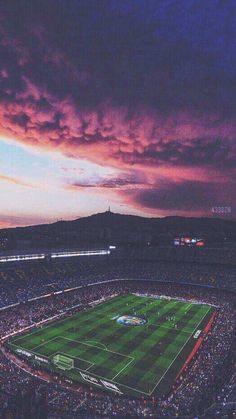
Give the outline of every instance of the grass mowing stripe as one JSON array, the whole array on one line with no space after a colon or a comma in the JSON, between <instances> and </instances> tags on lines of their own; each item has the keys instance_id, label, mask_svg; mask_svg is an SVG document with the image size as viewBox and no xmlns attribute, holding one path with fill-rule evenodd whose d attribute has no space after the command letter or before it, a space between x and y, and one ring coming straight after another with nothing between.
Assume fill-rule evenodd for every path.
<instances>
[{"instance_id":1,"label":"grass mowing stripe","mask_svg":"<svg viewBox=\"0 0 236 419\"><path fill-rule=\"evenodd\" d=\"M155 389L166 374L179 355L192 336L193 334L197 329L200 324L206 316L207 314L210 310L210 307L208 310L203 316L195 328L192 334L186 341L183 346L177 354L176 356L168 367L165 372L161 378L157 383L155 387L154 387L152 391L149 395L153 394L153 393Z\"/></svg>"},{"instance_id":2,"label":"grass mowing stripe","mask_svg":"<svg viewBox=\"0 0 236 419\"><path fill-rule=\"evenodd\" d=\"M124 357L127 357L132 358L131 356L122 354L118 352L107 349L103 349L95 345L84 343L86 342L82 342L77 340L73 340L73 342L75 342L85 345L85 346L94 347L104 351L114 353L120 355ZM72 341L72 340L65 337L63 337L59 336L59 338L64 339L68 339L66 340Z\"/></svg>"},{"instance_id":3,"label":"grass mowing stripe","mask_svg":"<svg viewBox=\"0 0 236 419\"><path fill-rule=\"evenodd\" d=\"M143 364L146 364L146 366L152 368L153 380L156 382L158 375L160 376L160 364L162 359L166 361L166 356L169 358L166 353L168 348L174 347L174 353L176 354L177 348L178 350L179 345L177 342L175 345L175 340L181 336L182 338L180 343L182 348L182 343L186 341L186 337L182 334L180 335L179 331L177 331L170 326L165 329L168 331L162 331L162 336L160 333L160 329L154 329L152 335L156 336L155 341L153 338L153 349L158 356L157 357L156 362L153 363L153 365L148 365L148 361L144 355ZM185 307L179 307L178 312L178 319L180 320L185 314ZM165 351L161 354L160 350L157 344L164 342ZM143 376L141 379L141 383L138 377L139 373L137 372L137 381L139 381L139 384L142 384ZM124 375L122 379L122 384L126 383ZM132 353L133 356L136 356L136 352L135 349ZM149 372L144 374L144 377L149 376ZM173 336L171 342L169 342L169 337ZM187 318L186 322L189 320ZM196 310L196 306L194 310ZM126 373L127 376L127 370ZM149 358L150 360L150 355Z\"/></svg>"},{"instance_id":4,"label":"grass mowing stripe","mask_svg":"<svg viewBox=\"0 0 236 419\"><path fill-rule=\"evenodd\" d=\"M112 377L111 381L113 381L117 376L121 374L124 370L125 369L134 361L134 358L130 360L128 364L123 367L114 377Z\"/></svg>"},{"instance_id":5,"label":"grass mowing stripe","mask_svg":"<svg viewBox=\"0 0 236 419\"><path fill-rule=\"evenodd\" d=\"M172 382L179 353L183 364L189 353L187 350L185 359L183 359L183 347L189 349L189 341L204 315L210 310L209 306L180 301L145 297L132 294L117 296L85 311L81 311L75 315L43 327L28 334L10 340L14 345L46 357L51 357L57 353L61 353L72 358L77 361L75 370L69 370L63 375L78 381L82 380L79 371L85 371L86 361L94 364L86 368L89 374L102 380L108 380L122 388L124 392L135 395L141 394L150 396L157 389L159 393ZM137 316L148 318L148 323L144 326L128 327L118 324L114 317L126 314L134 315L135 312ZM178 323L178 329L173 325Z\"/></svg>"}]
</instances>

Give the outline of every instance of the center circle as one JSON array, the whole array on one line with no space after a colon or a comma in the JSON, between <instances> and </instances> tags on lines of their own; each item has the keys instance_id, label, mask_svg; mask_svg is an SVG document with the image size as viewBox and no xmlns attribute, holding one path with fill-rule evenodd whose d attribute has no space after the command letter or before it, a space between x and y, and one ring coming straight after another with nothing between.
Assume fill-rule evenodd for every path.
<instances>
[{"instance_id":1,"label":"center circle","mask_svg":"<svg viewBox=\"0 0 236 419\"><path fill-rule=\"evenodd\" d=\"M128 326L142 326L146 324L147 322L148 321L144 318L139 317L131 315L125 315L118 317L116 321L121 325Z\"/></svg>"}]
</instances>

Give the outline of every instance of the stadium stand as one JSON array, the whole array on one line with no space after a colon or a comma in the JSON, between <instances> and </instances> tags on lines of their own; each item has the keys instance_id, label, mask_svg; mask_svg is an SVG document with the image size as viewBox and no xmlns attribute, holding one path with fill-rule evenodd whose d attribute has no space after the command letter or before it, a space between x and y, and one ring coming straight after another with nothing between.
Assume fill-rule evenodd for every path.
<instances>
[{"instance_id":1,"label":"stadium stand","mask_svg":"<svg viewBox=\"0 0 236 419\"><path fill-rule=\"evenodd\" d=\"M127 257L125 252L121 252L116 256L108 256L70 259L62 262L32 262L2 267L0 271L1 289L0 332L1 342L0 383L1 381L0 405L3 418L27 417L70 418L83 417L87 418L114 417L186 417L235 418L236 395L235 366L236 361L235 308L236 285L235 276L235 249L222 253L222 249L195 249L189 253L189 249L164 248L150 252L146 261L146 250L132 249ZM66 311L72 313L105 296L134 291L167 295L217 304L221 309L210 334L185 372L175 383L170 393L159 399L136 399L99 392L94 388L83 385L75 386L41 368L33 369L24 359L15 357L3 344L5 336ZM68 292L54 293L73 287L81 287ZM47 297L38 298L43 295Z\"/></svg>"}]
</instances>

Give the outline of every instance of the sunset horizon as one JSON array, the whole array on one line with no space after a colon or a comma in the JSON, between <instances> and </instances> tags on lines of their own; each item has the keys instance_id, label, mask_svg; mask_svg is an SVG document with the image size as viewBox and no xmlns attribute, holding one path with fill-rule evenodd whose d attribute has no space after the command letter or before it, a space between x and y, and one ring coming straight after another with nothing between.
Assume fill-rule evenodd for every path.
<instances>
[{"instance_id":1,"label":"sunset horizon","mask_svg":"<svg viewBox=\"0 0 236 419\"><path fill-rule=\"evenodd\" d=\"M72 219L105 211L110 205L113 212L151 217L179 216L192 217L221 217L227 219L235 219L236 142L235 137L236 117L234 77L236 73L233 14L222 4L217 6L199 1L195 4L181 1L179 7L172 2L134 1L72 1L69 8L66 1L35 1L31 5L25 0L20 2L12 0L1 6L0 31L1 36L0 47L1 60L0 69L0 228L47 223L62 219ZM230 2L235 13L235 3Z\"/></svg>"}]
</instances>

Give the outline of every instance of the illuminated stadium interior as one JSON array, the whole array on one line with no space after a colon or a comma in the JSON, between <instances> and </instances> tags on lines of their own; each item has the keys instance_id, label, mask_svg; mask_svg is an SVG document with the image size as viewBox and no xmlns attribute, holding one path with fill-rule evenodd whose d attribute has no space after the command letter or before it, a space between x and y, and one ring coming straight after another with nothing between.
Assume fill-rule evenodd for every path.
<instances>
[{"instance_id":1,"label":"illuminated stadium interior","mask_svg":"<svg viewBox=\"0 0 236 419\"><path fill-rule=\"evenodd\" d=\"M234 264L212 264L211 258L218 253L217 249L199 249L203 263L193 265L184 260L186 250L189 258L200 258L193 248L182 247L176 261L175 248L160 248L156 251L149 249L149 260L146 260L145 250L137 249L121 252L118 248L111 250L103 249L61 252L51 251L51 255L55 254L72 255L67 258L47 258L36 260L31 259L14 261L1 265L2 289L1 327L2 357L6 370L13 364L12 374L20 374L20 382L29 380L36 390L46 379L56 398L49 399L49 412L63 411L63 397L69 397L72 409L78 397L84 394L86 399L82 408L96 400L97 412L106 403L121 412L128 399L130 404L130 414L138 416L140 411L152 415L154 410L161 418L165 411L170 415L179 410L181 401L181 412L186 415L189 411L210 413L214 406L215 389L219 395L220 387L212 385L212 377L226 377L221 382L222 386L230 385L229 401L232 396L234 379L232 373L235 318L234 304L235 300ZM59 379L61 388L53 388ZM49 251L32 254L48 255ZM201 402L207 392L207 401ZM163 255L169 260L163 262ZM219 359L226 360L219 365Z\"/></svg>"}]
</instances>

